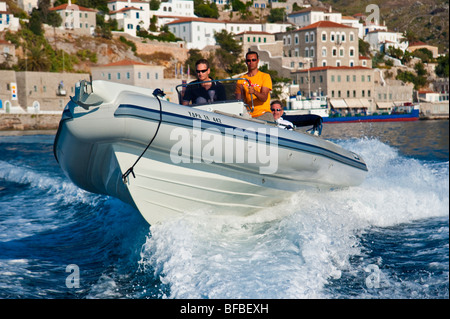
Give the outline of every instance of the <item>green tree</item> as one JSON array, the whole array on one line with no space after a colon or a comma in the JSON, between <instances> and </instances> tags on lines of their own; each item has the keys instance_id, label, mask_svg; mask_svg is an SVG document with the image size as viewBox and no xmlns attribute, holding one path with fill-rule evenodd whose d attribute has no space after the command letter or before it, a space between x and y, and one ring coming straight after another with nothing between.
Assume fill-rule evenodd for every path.
<instances>
[{"instance_id":1,"label":"green tree","mask_svg":"<svg viewBox=\"0 0 450 319\"><path fill-rule=\"evenodd\" d=\"M28 48L26 59L19 60L20 69L26 71L50 71L51 62L48 58L46 54L45 50L43 50L43 46L32 46Z\"/></svg>"},{"instance_id":2,"label":"green tree","mask_svg":"<svg viewBox=\"0 0 450 319\"><path fill-rule=\"evenodd\" d=\"M57 46L56 41L57 43L56 27L58 27L61 25L62 21L61 15L54 11L50 11L47 16L47 24L53 27L54 34L55 48L56 50L57 48Z\"/></svg>"},{"instance_id":3,"label":"green tree","mask_svg":"<svg viewBox=\"0 0 450 319\"><path fill-rule=\"evenodd\" d=\"M219 47L215 52L215 55L218 60L220 67L225 70L228 75L232 75L238 72L237 71L242 69L242 63L237 62L241 58L242 50L242 46L233 38L232 34L228 33L226 30L222 30L222 31L215 34L215 39Z\"/></svg>"},{"instance_id":4,"label":"green tree","mask_svg":"<svg viewBox=\"0 0 450 319\"><path fill-rule=\"evenodd\" d=\"M421 48L412 52L412 55L416 57L421 59L424 63L428 63L432 61L433 59L433 53L429 50L425 48Z\"/></svg>"},{"instance_id":5,"label":"green tree","mask_svg":"<svg viewBox=\"0 0 450 319\"><path fill-rule=\"evenodd\" d=\"M28 27L34 34L39 36L42 35L43 35L43 30L41 16L39 12L35 9L33 9L31 16L28 23Z\"/></svg>"},{"instance_id":6,"label":"green tree","mask_svg":"<svg viewBox=\"0 0 450 319\"><path fill-rule=\"evenodd\" d=\"M214 3L205 3L204 0L195 0L194 3L194 14L200 17L211 18L215 18L215 19L219 18L219 11L217 5Z\"/></svg>"},{"instance_id":7,"label":"green tree","mask_svg":"<svg viewBox=\"0 0 450 319\"><path fill-rule=\"evenodd\" d=\"M279 22L284 22L286 13L285 10L285 8L274 8L276 9L271 9L268 18L268 22L272 23Z\"/></svg>"},{"instance_id":8,"label":"green tree","mask_svg":"<svg viewBox=\"0 0 450 319\"><path fill-rule=\"evenodd\" d=\"M435 70L436 75L440 77L449 77L449 56L447 55L443 56L441 56L437 59L437 63L438 63Z\"/></svg>"},{"instance_id":9,"label":"green tree","mask_svg":"<svg viewBox=\"0 0 450 319\"><path fill-rule=\"evenodd\" d=\"M370 57L370 44L361 39L360 38L358 42L359 50L359 54L366 57Z\"/></svg>"},{"instance_id":10,"label":"green tree","mask_svg":"<svg viewBox=\"0 0 450 319\"><path fill-rule=\"evenodd\" d=\"M161 1L157 0L150 0L150 10L157 11L160 7Z\"/></svg>"}]
</instances>

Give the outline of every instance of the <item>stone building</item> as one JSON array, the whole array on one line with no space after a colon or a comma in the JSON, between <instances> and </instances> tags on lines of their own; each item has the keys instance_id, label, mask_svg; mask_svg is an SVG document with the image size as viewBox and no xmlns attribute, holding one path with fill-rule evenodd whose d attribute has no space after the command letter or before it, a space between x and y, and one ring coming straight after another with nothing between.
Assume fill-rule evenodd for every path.
<instances>
[{"instance_id":1,"label":"stone building","mask_svg":"<svg viewBox=\"0 0 450 319\"><path fill-rule=\"evenodd\" d=\"M359 62L358 35L358 29L329 21L320 21L299 29L283 33L277 34L277 39L283 39L284 57L302 57L308 59L309 63L307 67L342 66L358 66Z\"/></svg>"},{"instance_id":2,"label":"stone building","mask_svg":"<svg viewBox=\"0 0 450 319\"><path fill-rule=\"evenodd\" d=\"M177 96L175 86L181 84L181 79L168 79L164 78L164 66L152 65L147 64L130 60L124 60L99 66L92 67L91 70L93 80L104 80L153 89L159 88L167 94L167 98L172 101L177 101Z\"/></svg>"},{"instance_id":3,"label":"stone building","mask_svg":"<svg viewBox=\"0 0 450 319\"><path fill-rule=\"evenodd\" d=\"M35 72L24 71L16 73L17 93L19 105L27 112L61 112L75 92L75 84L81 80L89 80L89 74L83 73L64 73L42 72Z\"/></svg>"},{"instance_id":4,"label":"stone building","mask_svg":"<svg viewBox=\"0 0 450 319\"><path fill-rule=\"evenodd\" d=\"M96 16L97 10L76 5L71 3L71 0L69 2L50 9L50 10L55 11L61 16L62 20L61 29L73 30L81 34L92 35L94 32L96 25Z\"/></svg>"}]
</instances>

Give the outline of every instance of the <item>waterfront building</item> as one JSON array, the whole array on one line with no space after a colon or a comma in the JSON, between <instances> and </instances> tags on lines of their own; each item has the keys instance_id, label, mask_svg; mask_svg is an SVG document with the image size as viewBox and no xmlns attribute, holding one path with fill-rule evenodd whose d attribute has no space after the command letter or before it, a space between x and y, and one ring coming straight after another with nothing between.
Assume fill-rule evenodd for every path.
<instances>
[{"instance_id":1,"label":"waterfront building","mask_svg":"<svg viewBox=\"0 0 450 319\"><path fill-rule=\"evenodd\" d=\"M283 48L285 57L301 57L308 60L308 65L304 66L300 66L300 68L306 67L329 66L349 66L351 67L359 65L358 29L348 26L329 21L320 21L305 27L280 34L277 34L277 39L283 39Z\"/></svg>"},{"instance_id":2,"label":"waterfront building","mask_svg":"<svg viewBox=\"0 0 450 319\"><path fill-rule=\"evenodd\" d=\"M123 60L103 65L92 67L91 70L93 80L103 80L142 87L154 89L158 88L164 91L169 99L174 100L178 98L175 90L175 86L181 84L181 80L174 78L165 78L164 73L165 66L155 65L151 65L144 63L131 60Z\"/></svg>"}]
</instances>

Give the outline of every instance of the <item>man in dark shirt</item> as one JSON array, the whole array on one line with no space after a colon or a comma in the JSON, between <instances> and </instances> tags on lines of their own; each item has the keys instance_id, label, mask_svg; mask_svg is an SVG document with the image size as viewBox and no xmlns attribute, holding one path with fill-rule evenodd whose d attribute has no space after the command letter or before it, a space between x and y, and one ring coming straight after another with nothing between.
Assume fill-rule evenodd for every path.
<instances>
[{"instance_id":1,"label":"man in dark shirt","mask_svg":"<svg viewBox=\"0 0 450 319\"><path fill-rule=\"evenodd\" d=\"M209 77L210 71L209 62L205 59L201 59L196 62L196 68L197 80L192 81L187 85L186 90L182 99L182 105L197 104L203 104L226 100L225 87L219 82L213 82L213 79ZM194 84L198 82L204 82L202 83Z\"/></svg>"}]
</instances>

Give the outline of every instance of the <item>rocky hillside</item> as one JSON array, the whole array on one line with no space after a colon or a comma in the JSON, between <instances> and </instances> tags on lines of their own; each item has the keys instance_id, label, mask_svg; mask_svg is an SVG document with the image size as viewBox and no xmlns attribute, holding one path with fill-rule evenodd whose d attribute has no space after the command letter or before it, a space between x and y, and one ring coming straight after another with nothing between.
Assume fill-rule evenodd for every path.
<instances>
[{"instance_id":1,"label":"rocky hillside","mask_svg":"<svg viewBox=\"0 0 450 319\"><path fill-rule=\"evenodd\" d=\"M365 13L366 6L370 4L377 4L380 10L380 20L385 22L389 29L393 31L403 32L407 31L419 40L432 45L438 46L440 53L449 53L449 0L352 0L322 0L321 3L325 5L331 5L333 9L346 15L352 15L356 13ZM319 3L320 1L313 1Z\"/></svg>"}]
</instances>

